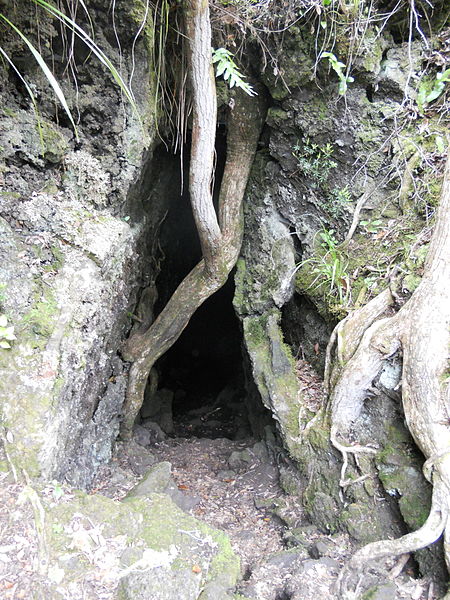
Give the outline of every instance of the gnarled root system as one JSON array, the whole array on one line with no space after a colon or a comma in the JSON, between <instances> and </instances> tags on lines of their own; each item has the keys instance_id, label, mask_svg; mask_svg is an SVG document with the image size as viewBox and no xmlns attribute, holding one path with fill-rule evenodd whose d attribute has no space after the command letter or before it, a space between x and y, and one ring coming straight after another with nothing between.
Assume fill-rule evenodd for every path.
<instances>
[{"instance_id":1,"label":"gnarled root system","mask_svg":"<svg viewBox=\"0 0 450 600\"><path fill-rule=\"evenodd\" d=\"M374 448L350 445L352 427L358 420L373 380L380 371L383 361L399 349L403 350L402 399L407 425L415 441L427 459L424 466L424 473L433 486L432 506L428 518L421 528L398 539L371 543L356 552L341 577L341 587L345 588L349 573L363 568L366 563L377 559L393 557L415 551L432 544L444 533L444 547L447 566L450 571L450 533L449 518L450 490L450 392L449 364L450 331L450 157L447 164L438 214L422 281L410 300L393 316L377 320L367 319L367 313L376 316L379 309L387 308L390 303L388 292L372 301L373 311L360 311L341 324L338 334L334 336L348 352L338 365L339 374L332 376L331 406L332 442L344 457L344 464L340 485L346 486L344 474L349 454L366 451L374 453ZM346 335L351 343L346 346Z\"/></svg>"}]
</instances>

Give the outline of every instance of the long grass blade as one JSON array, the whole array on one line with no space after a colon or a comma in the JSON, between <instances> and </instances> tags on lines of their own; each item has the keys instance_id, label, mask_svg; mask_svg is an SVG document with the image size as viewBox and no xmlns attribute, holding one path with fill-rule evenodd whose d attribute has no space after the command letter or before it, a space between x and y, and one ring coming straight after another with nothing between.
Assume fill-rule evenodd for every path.
<instances>
[{"instance_id":1,"label":"long grass blade","mask_svg":"<svg viewBox=\"0 0 450 600\"><path fill-rule=\"evenodd\" d=\"M136 43L145 26L147 22L149 11L149 0L147 0L145 7L145 13L142 21L133 39L131 51L132 59L132 65L131 72L129 78L129 86L131 90L131 85L134 75L136 65L135 58L135 49Z\"/></svg>"},{"instance_id":2,"label":"long grass blade","mask_svg":"<svg viewBox=\"0 0 450 600\"><path fill-rule=\"evenodd\" d=\"M90 48L100 62L105 65L122 91L124 93L136 114L139 115L138 109L134 99L134 95L121 76L111 61L86 32L75 22L54 6L44 0L32 0L37 4L43 8L48 12L65 23L66 26L76 33L81 40Z\"/></svg>"},{"instance_id":3,"label":"long grass blade","mask_svg":"<svg viewBox=\"0 0 450 600\"><path fill-rule=\"evenodd\" d=\"M8 19L2 14L0 14L0 18L6 22L19 36L23 40L30 50L53 89L60 102L69 118L75 133L76 138L78 139L78 134L76 125L64 94L56 79L39 52L25 35Z\"/></svg>"},{"instance_id":4,"label":"long grass blade","mask_svg":"<svg viewBox=\"0 0 450 600\"><path fill-rule=\"evenodd\" d=\"M31 88L20 72L15 65L12 60L0 45L0 53L11 66L17 75L24 85L30 97L35 112L37 125L38 130L40 138L42 148L44 148L43 136L41 123L36 99Z\"/></svg>"}]
</instances>

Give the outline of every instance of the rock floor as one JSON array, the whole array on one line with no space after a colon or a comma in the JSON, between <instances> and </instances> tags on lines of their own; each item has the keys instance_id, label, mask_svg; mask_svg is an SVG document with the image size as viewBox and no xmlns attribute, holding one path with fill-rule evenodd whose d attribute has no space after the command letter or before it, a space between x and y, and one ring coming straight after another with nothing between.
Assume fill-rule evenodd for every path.
<instances>
[{"instance_id":1,"label":"rock floor","mask_svg":"<svg viewBox=\"0 0 450 600\"><path fill-rule=\"evenodd\" d=\"M258 442L252 438L236 441L216 436L217 431L211 431L219 425L215 419L211 428L206 420L196 432L209 432L215 438L180 437L170 438L142 447L135 440L143 437L138 427L136 439L129 444L119 446L113 463L103 473L103 482L99 481L99 492L119 500L135 485L141 475L148 471L150 463L161 464L168 461L171 466L172 488L165 490L180 507L209 524L226 532L241 563L242 579L235 591L235 600L362 600L368 583L377 588L372 600L435 600L437 596L430 581L413 579L410 570L393 581L375 570L367 574L354 591L343 594L336 591L336 583L343 566L355 549L345 534L325 535L305 520L298 497L284 494L279 484L277 456L265 442ZM191 429L187 422L175 424L177 431L187 432Z\"/></svg>"},{"instance_id":2,"label":"rock floor","mask_svg":"<svg viewBox=\"0 0 450 600\"><path fill-rule=\"evenodd\" d=\"M337 578L354 549L346 534L326 535L305 520L299 497L284 494L279 482L279 468L285 458L269 437L266 442L250 438L232 440L222 436L230 433L228 423L213 406L205 406L199 415L187 414L175 424L174 437L154 436L155 428L136 427L136 437L129 443L119 443L112 461L101 469L92 492L120 501L129 493L146 485L145 491L166 492L179 507L216 528L224 531L230 537L233 549L240 558L242 579L235 590L227 597L240 600L362 600L369 597L373 600L434 600L438 597L429 581L413 578L408 566L395 580L374 569L369 569L359 581L353 581L352 591L341 593L336 591ZM0 473L0 599L11 600L37 597L33 591L45 589L46 582L40 563L39 526L30 488L14 481L11 472ZM93 576L90 588L85 589L83 600L114 600L114 590L102 587ZM55 483L41 490L50 497L61 494L70 495L72 491ZM149 592L148 600L161 600ZM367 596L367 590L372 587L374 592ZM82 600L74 595L70 600Z\"/></svg>"}]
</instances>

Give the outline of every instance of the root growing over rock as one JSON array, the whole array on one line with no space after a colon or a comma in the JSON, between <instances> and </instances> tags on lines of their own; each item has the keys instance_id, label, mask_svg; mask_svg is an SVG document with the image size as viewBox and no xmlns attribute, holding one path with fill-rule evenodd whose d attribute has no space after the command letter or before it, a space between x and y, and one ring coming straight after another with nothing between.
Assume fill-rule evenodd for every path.
<instances>
[{"instance_id":1,"label":"root growing over rock","mask_svg":"<svg viewBox=\"0 0 450 600\"><path fill-rule=\"evenodd\" d=\"M357 311L340 325L340 329L334 336L345 347L346 336L350 342L344 351L339 352L338 372L331 375L331 401L332 443L342 453L346 467L348 454L365 451L374 452L372 448L351 445L353 425L357 422L372 382L381 370L382 362L399 350L403 350L402 401L407 425L416 443L427 459L424 466L424 474L433 486L432 506L428 518L421 528L396 540L385 540L368 544L355 553L341 579L342 589L351 570L360 569L369 561L410 553L432 544L443 534L446 564L450 571L450 529L449 518L450 490L450 378L449 374L450 318L450 160L449 156L444 176L441 200L422 281L410 300L393 316L375 320L391 303L387 291L367 305L366 311ZM346 485L343 468L340 485Z\"/></svg>"}]
</instances>

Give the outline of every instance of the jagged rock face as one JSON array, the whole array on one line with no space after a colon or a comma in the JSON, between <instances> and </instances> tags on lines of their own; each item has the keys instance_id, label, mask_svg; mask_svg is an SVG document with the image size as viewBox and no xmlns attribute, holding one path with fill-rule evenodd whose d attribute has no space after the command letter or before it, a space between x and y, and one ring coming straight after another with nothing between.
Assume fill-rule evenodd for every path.
<instances>
[{"instance_id":1,"label":"jagged rock face","mask_svg":"<svg viewBox=\"0 0 450 600\"><path fill-rule=\"evenodd\" d=\"M307 280L296 277L299 263L305 261L301 272L311 273L318 264L313 257L320 232L332 230L339 241L345 239L356 203L365 193L371 192L361 220L388 229L406 211L398 194L399 182L391 170L412 156L408 148L413 135L407 124L399 125L395 120L405 86L403 67L408 51L407 45L399 45L383 54L393 40L380 38L381 50L358 62L355 78L344 99L338 99L335 87L328 82L319 90L302 68L309 64L301 43L297 47L293 31L286 42L287 51L281 58L284 79L290 84L290 92L268 76L267 83L276 102L267 115L269 148L256 162L246 200L244 241L236 275L235 307L243 324L244 343L249 356L253 377L264 404L272 411L285 446L299 466L303 504L312 521L325 531L346 530L360 543L401 534L404 526L399 518L400 512L408 527L415 529L424 522L408 513L412 505L423 506L429 503L429 488L421 476L413 442L398 418L399 402L391 398L396 384L387 391L380 386L380 396L368 403L361 443L374 443L385 449L376 466L365 460L361 461L362 468L350 476L369 473L369 480L363 485L348 486L345 490L347 510L339 496L342 459L329 444L329 425L319 420L309 425L312 415L307 409L296 377L294 356L304 356L319 369L324 366L317 355L323 355L336 318L329 278L327 303L316 290L322 280L313 273ZM393 463L402 465L400 479L408 470L413 480L422 482L413 486L416 499L404 488L389 487L387 473L398 472ZM396 260L396 245L381 242L374 232L367 236L372 247L366 256L369 266L378 247L382 247L387 262ZM361 248L359 238L348 245L348 274L354 271L356 263L352 263ZM411 47L415 67L420 64L419 44ZM401 141L392 139L392 131L404 135ZM436 570L440 560L429 556L418 560L434 560ZM403 498L398 507L394 498Z\"/></svg>"},{"instance_id":2,"label":"jagged rock face","mask_svg":"<svg viewBox=\"0 0 450 600\"><path fill-rule=\"evenodd\" d=\"M32 108L11 74L3 70L1 91L0 176L0 256L1 310L15 328L17 339L10 350L0 350L0 417L9 456L17 468L39 477L65 479L78 486L88 487L99 465L108 460L116 437L127 378L117 350L131 323L126 313L136 305L136 288L152 286L157 274L149 253L166 210L163 197L170 187L160 179L168 174L156 164L146 168L155 140L152 75L145 43L138 40L131 62L129 25L133 18L133 5L120 19L119 34L125 37L121 59L125 70L135 67L134 90L144 121L140 125L93 57L83 66L84 56L78 56L78 95L70 82L63 85L71 103L81 116L79 144L45 91L42 73L26 63L26 76L33 78L41 102L40 134ZM412 469L419 482L418 463L411 466L409 451L397 452L398 426L384 435L382 428L398 409L389 403L367 415L370 431L365 443L381 440L395 449L379 457L380 484L351 490L349 509L343 513L339 484L341 461L328 443L328 428L312 429L306 441L302 431L311 415L304 406L292 354L301 349L311 362L324 350L332 324L329 307L319 303L312 284L302 286L294 278L300 259L311 259L318 230L334 228L341 240L350 225L350 207L370 187L369 215L383 206L383 222L398 216L398 206L386 203L394 188L383 169L390 158L382 146L394 124L394 114L401 100L402 74L392 68L393 54L407 56L407 48L397 47L382 64L382 51L374 55L374 64L363 66L345 100L336 101L336 84L326 84L321 92L310 80L311 58L302 53L293 35L283 66L292 91L281 90L276 82L266 81L275 101L268 114L269 152L257 158L245 208L245 237L236 277L237 289L234 304L243 324L243 334L253 378L263 403L277 421L284 444L299 465L303 481L303 501L309 515L327 532L346 527L360 543L399 532L389 507L372 498L398 492L406 499ZM112 56L118 54L107 38L110 23L105 4L98 7L96 32ZM408 497L400 507L409 526L415 527L421 516L410 509L416 500ZM267 415L257 415L251 397L248 402L254 431L262 434ZM294 310L299 294L310 298L307 318ZM56 30L46 21L47 34L58 40ZM388 152L401 155L402 150L392 142ZM420 494L426 504L428 490L422 485ZM305 332L288 337L287 330ZM12 57L20 51L11 43Z\"/></svg>"},{"instance_id":3,"label":"jagged rock face","mask_svg":"<svg viewBox=\"0 0 450 600\"><path fill-rule=\"evenodd\" d=\"M135 304L136 283L142 277L144 238L151 244L153 223L157 222L162 203L154 202L149 211L138 198L140 185L144 186L150 174L144 168L155 137L152 74L145 43L140 39L135 46L133 90L142 119L141 123L120 94L111 77L91 55L88 60L76 43L76 85L61 74L64 66L56 57L56 68L74 115L80 115L78 143L61 109L55 106L44 77L30 57L13 40L7 50L24 68L23 76L32 81L39 104L39 121L11 70L0 71L2 107L0 135L0 220L1 242L0 253L1 311L15 328L16 338L10 350L0 350L0 418L12 461L33 476L65 478L77 486L88 486L99 464L108 460L117 430L126 381L117 350L130 324L126 311ZM116 16L122 43L122 62L125 80L131 71L130 38L140 14L132 4L124 13ZM112 23L105 9L97 5L96 38L112 60L119 61L117 48L106 39ZM45 32L56 48L62 42L50 19L41 14ZM32 23L25 13L18 23L26 32Z\"/></svg>"}]
</instances>

